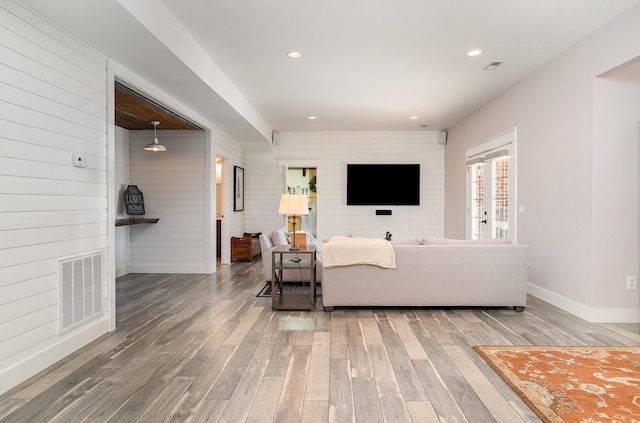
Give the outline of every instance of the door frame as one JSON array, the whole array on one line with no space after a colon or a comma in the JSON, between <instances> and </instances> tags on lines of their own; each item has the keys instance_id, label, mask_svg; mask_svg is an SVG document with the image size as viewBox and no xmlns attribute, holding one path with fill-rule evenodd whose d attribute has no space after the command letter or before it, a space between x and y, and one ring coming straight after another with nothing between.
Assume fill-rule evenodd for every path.
<instances>
[{"instance_id":1,"label":"door frame","mask_svg":"<svg viewBox=\"0 0 640 423\"><path fill-rule=\"evenodd\" d=\"M514 127L469 148L465 151L466 155L466 239L471 239L473 229L471 219L472 186L471 182L470 165L474 163L484 162L486 167L493 160L492 153L504 150L508 150L509 162L509 236L514 244L517 242L517 172L516 164L517 150L517 128ZM485 199L485 204L484 208L487 221L493 223L494 218L493 213L493 208L491 202L492 192ZM485 189L494 187L492 184L486 185L487 180L492 176L492 172L485 172ZM492 230L487 230L486 232L492 239L494 234ZM487 227L491 226L487 223Z\"/></svg>"},{"instance_id":2,"label":"door frame","mask_svg":"<svg viewBox=\"0 0 640 423\"><path fill-rule=\"evenodd\" d=\"M109 331L115 330L117 309L116 304L115 237L115 222L117 198L115 194L115 86L116 80L122 81L147 96L156 100L162 104L171 104L170 109L189 119L204 129L205 145L205 209L205 244L204 249L206 257L204 264L206 273L216 273L216 261L213 255L215 248L215 226L210 214L215 214L215 195L211 187L215 187L215 162L216 146L212 129L213 125L206 120L153 85L112 59L108 59L106 80L107 84L107 126L106 130L107 146L107 279L107 304L106 311L109 316Z\"/></svg>"},{"instance_id":3,"label":"door frame","mask_svg":"<svg viewBox=\"0 0 640 423\"><path fill-rule=\"evenodd\" d=\"M321 160L316 159L294 158L288 158L286 159L278 159L277 164L280 169L281 185L281 193L284 194L287 190L287 177L289 168L316 168L316 178L320 180L321 168ZM318 237L320 233L320 196L316 192L316 228ZM282 215L282 225L285 226L287 225L286 217Z\"/></svg>"},{"instance_id":4,"label":"door frame","mask_svg":"<svg viewBox=\"0 0 640 423\"><path fill-rule=\"evenodd\" d=\"M217 157L221 158L221 195L222 203L221 212L222 216L221 221L221 246L220 257L222 265L229 264L231 263L231 255L230 238L227 234L229 233L229 218L231 211L228 194L231 190L229 180L233 185L233 175L227 174L230 172L228 163L229 159L224 155L214 153L214 164ZM216 217L217 209L217 198L216 194L217 184L214 184L213 196L215 200L213 212L213 216ZM214 267L216 266L216 256L213 257ZM215 179L215 172L214 174L214 181ZM214 237L213 241L216 242Z\"/></svg>"}]
</instances>

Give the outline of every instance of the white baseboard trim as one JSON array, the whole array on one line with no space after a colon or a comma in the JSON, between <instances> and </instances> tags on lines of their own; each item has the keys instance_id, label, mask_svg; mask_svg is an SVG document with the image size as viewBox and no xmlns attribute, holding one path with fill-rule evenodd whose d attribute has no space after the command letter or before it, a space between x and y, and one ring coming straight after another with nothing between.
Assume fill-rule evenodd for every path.
<instances>
[{"instance_id":1,"label":"white baseboard trim","mask_svg":"<svg viewBox=\"0 0 640 423\"><path fill-rule=\"evenodd\" d=\"M115 270L115 277L117 278L121 276L123 276L129 273L128 264L122 264L124 265L117 266Z\"/></svg>"},{"instance_id":2,"label":"white baseboard trim","mask_svg":"<svg viewBox=\"0 0 640 423\"><path fill-rule=\"evenodd\" d=\"M591 322L608 323L640 323L640 308L638 309L592 309Z\"/></svg>"},{"instance_id":3,"label":"white baseboard trim","mask_svg":"<svg viewBox=\"0 0 640 423\"><path fill-rule=\"evenodd\" d=\"M4 393L19 384L96 339L109 332L109 319L107 314L106 314L98 320L94 320L81 328L62 338L58 338L51 344L47 346L42 350L26 358L22 361L6 369L0 371L0 394Z\"/></svg>"},{"instance_id":4,"label":"white baseboard trim","mask_svg":"<svg viewBox=\"0 0 640 423\"><path fill-rule=\"evenodd\" d=\"M529 283L528 286L528 293L568 312L589 322L608 323L640 323L640 308L636 309L603 309L591 308L548 290Z\"/></svg>"}]
</instances>

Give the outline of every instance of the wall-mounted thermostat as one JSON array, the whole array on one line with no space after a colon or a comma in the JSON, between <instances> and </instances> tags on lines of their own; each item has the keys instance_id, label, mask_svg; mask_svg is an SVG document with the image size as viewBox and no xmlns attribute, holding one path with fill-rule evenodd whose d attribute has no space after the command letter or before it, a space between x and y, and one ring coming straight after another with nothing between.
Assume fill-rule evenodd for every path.
<instances>
[{"instance_id":1,"label":"wall-mounted thermostat","mask_svg":"<svg viewBox=\"0 0 640 423\"><path fill-rule=\"evenodd\" d=\"M74 166L83 168L87 166L87 161L86 156L83 155L78 153L73 153L72 156L72 162Z\"/></svg>"}]
</instances>

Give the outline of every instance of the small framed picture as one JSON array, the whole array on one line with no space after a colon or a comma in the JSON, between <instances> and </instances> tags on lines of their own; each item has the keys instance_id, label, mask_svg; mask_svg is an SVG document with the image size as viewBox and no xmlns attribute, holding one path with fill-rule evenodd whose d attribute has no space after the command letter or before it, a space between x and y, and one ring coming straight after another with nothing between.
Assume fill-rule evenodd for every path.
<instances>
[{"instance_id":1,"label":"small framed picture","mask_svg":"<svg viewBox=\"0 0 640 423\"><path fill-rule=\"evenodd\" d=\"M244 211L244 169L238 166L234 166L234 211Z\"/></svg>"},{"instance_id":2,"label":"small framed picture","mask_svg":"<svg viewBox=\"0 0 640 423\"><path fill-rule=\"evenodd\" d=\"M128 185L126 190L124 192L124 197L125 211L127 215L144 215L145 211L143 195L136 185Z\"/></svg>"}]
</instances>

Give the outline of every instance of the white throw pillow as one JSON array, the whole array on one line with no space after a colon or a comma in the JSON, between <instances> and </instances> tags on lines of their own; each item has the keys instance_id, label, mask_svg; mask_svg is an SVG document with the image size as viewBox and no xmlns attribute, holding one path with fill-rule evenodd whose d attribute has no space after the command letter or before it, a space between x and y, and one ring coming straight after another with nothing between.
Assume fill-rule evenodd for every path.
<instances>
[{"instance_id":1,"label":"white throw pillow","mask_svg":"<svg viewBox=\"0 0 640 423\"><path fill-rule=\"evenodd\" d=\"M288 234L285 230L281 229L272 232L271 239L274 246L278 246L289 245L289 241Z\"/></svg>"},{"instance_id":2,"label":"white throw pillow","mask_svg":"<svg viewBox=\"0 0 640 423\"><path fill-rule=\"evenodd\" d=\"M318 240L309 232L307 232L307 237L306 235L307 241L307 245L312 245L316 247L316 251L319 252L320 252L322 247L320 242L319 244Z\"/></svg>"}]
</instances>

